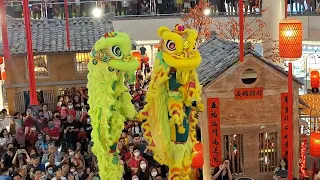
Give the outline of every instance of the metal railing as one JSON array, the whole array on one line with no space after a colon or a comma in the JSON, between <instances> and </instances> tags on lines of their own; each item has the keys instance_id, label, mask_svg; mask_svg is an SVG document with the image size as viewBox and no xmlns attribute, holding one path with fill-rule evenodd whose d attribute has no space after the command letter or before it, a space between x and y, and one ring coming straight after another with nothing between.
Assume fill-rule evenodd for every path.
<instances>
[{"instance_id":1,"label":"metal railing","mask_svg":"<svg viewBox=\"0 0 320 180\"><path fill-rule=\"evenodd\" d=\"M196 5L198 0L189 0L189 2L178 0L121 0L123 1L115 0L102 0L98 1L80 0L71 0L68 3L68 10L69 18L92 16L93 9L98 8L104 14L111 12L115 13L117 18L143 18L157 16L163 17L174 16L180 16L185 13L188 13L190 9ZM31 15L30 17L36 19L62 19L65 17L64 8L64 0L29 0L29 4ZM304 4L295 3L288 3L288 14L293 15L320 15L320 0L304 0ZM238 5L235 3L225 3L221 5L212 5L211 16L233 16L238 14ZM6 0L6 11L8 15L14 18L22 18L23 16L22 0ZM262 0L246 0L245 7L245 13L255 16L260 14L262 7ZM236 0L231 2L237 2Z\"/></svg>"}]
</instances>

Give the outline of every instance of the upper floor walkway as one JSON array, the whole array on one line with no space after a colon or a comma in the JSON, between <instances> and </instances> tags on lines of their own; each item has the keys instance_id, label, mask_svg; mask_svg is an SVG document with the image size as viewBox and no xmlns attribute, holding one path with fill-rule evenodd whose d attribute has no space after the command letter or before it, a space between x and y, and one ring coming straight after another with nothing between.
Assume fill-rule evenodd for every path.
<instances>
[{"instance_id":1,"label":"upper floor walkway","mask_svg":"<svg viewBox=\"0 0 320 180\"><path fill-rule=\"evenodd\" d=\"M112 12L116 13L116 16L121 18L128 17L134 17L141 18L146 16L159 15L170 15L186 13L197 4L200 0L94 0L67 0L69 18L88 16L93 16L99 13L105 13ZM32 15L31 17L35 19L54 18L65 18L64 7L65 7L64 0L29 0L29 7ZM289 15L305 15L309 16L314 15L320 15L320 0L288 0L288 6L287 11ZM236 15L238 11L238 4L239 0L209 0L212 11L211 15L216 16ZM16 18L21 18L23 14L22 0L4 0L6 4L6 11L9 16ZM244 0L244 11L248 14L253 14L258 15L261 10L267 8L273 8L271 7L263 7L263 2L268 0Z\"/></svg>"},{"instance_id":2,"label":"upper floor walkway","mask_svg":"<svg viewBox=\"0 0 320 180\"><path fill-rule=\"evenodd\" d=\"M84 0L68 0L66 5L63 0L29 0L29 6L31 15L30 17L34 19L65 19L65 7L68 7L68 12L69 18L75 18L84 16L98 18L103 14L114 12L116 15L113 21L114 28L117 30L128 32L134 40L154 40L158 39L155 32L160 25L173 27L175 24L182 23L181 18L184 14L189 12L190 9L196 5L198 0L124 0L120 1L114 0L100 0L96 1ZM313 41L320 41L320 0L288 0L288 14L302 20L304 25L304 40ZM237 16L238 12L238 0L210 0L210 15L215 20L222 22L227 22L230 16ZM262 7L264 0L244 0L245 4L244 9L249 21L261 16L260 10L273 7ZM6 14L14 18L23 18L22 0L5 0L6 4ZM213 22L212 28L215 29Z\"/></svg>"}]
</instances>

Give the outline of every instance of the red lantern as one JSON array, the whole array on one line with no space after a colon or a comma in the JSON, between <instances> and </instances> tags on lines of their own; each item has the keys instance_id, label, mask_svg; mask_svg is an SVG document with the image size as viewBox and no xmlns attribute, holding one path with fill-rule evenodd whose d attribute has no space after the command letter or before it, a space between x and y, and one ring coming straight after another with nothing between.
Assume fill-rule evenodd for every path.
<instances>
[{"instance_id":1,"label":"red lantern","mask_svg":"<svg viewBox=\"0 0 320 180\"><path fill-rule=\"evenodd\" d=\"M320 157L320 132L312 132L310 135L310 149L309 149L311 156L318 157Z\"/></svg>"},{"instance_id":2,"label":"red lantern","mask_svg":"<svg viewBox=\"0 0 320 180\"><path fill-rule=\"evenodd\" d=\"M201 152L193 152L193 157L191 167L194 169L202 168L203 164L204 164L203 153Z\"/></svg>"},{"instance_id":3,"label":"red lantern","mask_svg":"<svg viewBox=\"0 0 320 180\"><path fill-rule=\"evenodd\" d=\"M203 154L203 147L202 143L197 143L193 148L193 157L191 167L195 169L197 169L202 167L204 163Z\"/></svg>"},{"instance_id":4,"label":"red lantern","mask_svg":"<svg viewBox=\"0 0 320 180\"><path fill-rule=\"evenodd\" d=\"M202 143L199 143L195 144L195 145L193 149L195 150L193 151L199 152L203 152L203 147Z\"/></svg>"},{"instance_id":5,"label":"red lantern","mask_svg":"<svg viewBox=\"0 0 320 180\"><path fill-rule=\"evenodd\" d=\"M301 21L297 19L286 18L286 19L280 21L279 26L279 55L281 58L285 58L288 60L293 60L301 57L302 55L302 44L303 34L302 30L303 28L302 21Z\"/></svg>"},{"instance_id":6,"label":"red lantern","mask_svg":"<svg viewBox=\"0 0 320 180\"><path fill-rule=\"evenodd\" d=\"M314 88L318 88L319 86L319 72L317 71L312 71L310 75L311 83L311 87Z\"/></svg>"},{"instance_id":7,"label":"red lantern","mask_svg":"<svg viewBox=\"0 0 320 180\"><path fill-rule=\"evenodd\" d=\"M2 80L6 80L6 72L5 71L1 73L1 78Z\"/></svg>"},{"instance_id":8,"label":"red lantern","mask_svg":"<svg viewBox=\"0 0 320 180\"><path fill-rule=\"evenodd\" d=\"M3 64L4 58L2 57L0 57L0 64Z\"/></svg>"}]
</instances>

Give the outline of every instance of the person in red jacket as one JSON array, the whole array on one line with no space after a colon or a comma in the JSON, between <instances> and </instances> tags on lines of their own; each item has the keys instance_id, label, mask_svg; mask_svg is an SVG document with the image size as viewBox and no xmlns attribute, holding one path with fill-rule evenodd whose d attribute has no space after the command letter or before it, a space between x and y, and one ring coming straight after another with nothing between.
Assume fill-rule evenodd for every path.
<instances>
[{"instance_id":1,"label":"person in red jacket","mask_svg":"<svg viewBox=\"0 0 320 180\"><path fill-rule=\"evenodd\" d=\"M141 156L143 152L141 153L138 147L135 147L133 150L134 157L132 157L129 159L127 164L130 169L131 169L132 173L132 175L137 173L139 169L141 161L144 161L146 165L147 161L148 162L145 158Z\"/></svg>"},{"instance_id":2,"label":"person in red jacket","mask_svg":"<svg viewBox=\"0 0 320 180\"><path fill-rule=\"evenodd\" d=\"M70 102L72 101L68 102L68 113L70 116L71 114L74 119L76 116L76 110L75 110L72 102Z\"/></svg>"},{"instance_id":3,"label":"person in red jacket","mask_svg":"<svg viewBox=\"0 0 320 180\"><path fill-rule=\"evenodd\" d=\"M51 139L55 141L59 140L60 136L60 129L56 127L55 126L54 121L52 120L50 120L47 125L43 130L43 132L50 135Z\"/></svg>"},{"instance_id":4,"label":"person in red jacket","mask_svg":"<svg viewBox=\"0 0 320 180\"><path fill-rule=\"evenodd\" d=\"M128 150L125 154L125 162L128 162L130 158L131 159L133 157L134 157L133 151L134 147L134 144L132 143L128 145Z\"/></svg>"}]
</instances>

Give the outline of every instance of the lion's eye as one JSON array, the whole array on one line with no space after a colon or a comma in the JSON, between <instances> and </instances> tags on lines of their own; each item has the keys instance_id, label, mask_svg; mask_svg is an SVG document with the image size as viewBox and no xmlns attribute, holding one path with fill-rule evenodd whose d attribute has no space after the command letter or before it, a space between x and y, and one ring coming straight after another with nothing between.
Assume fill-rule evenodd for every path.
<instances>
[{"instance_id":1,"label":"lion's eye","mask_svg":"<svg viewBox=\"0 0 320 180\"><path fill-rule=\"evenodd\" d=\"M176 43L175 45L174 41L168 40L166 44L166 48L170 51L172 51L176 50Z\"/></svg>"},{"instance_id":2,"label":"lion's eye","mask_svg":"<svg viewBox=\"0 0 320 180\"><path fill-rule=\"evenodd\" d=\"M121 57L122 55L122 54L121 50L119 46L113 46L111 50L112 50L113 55L117 57Z\"/></svg>"}]
</instances>

